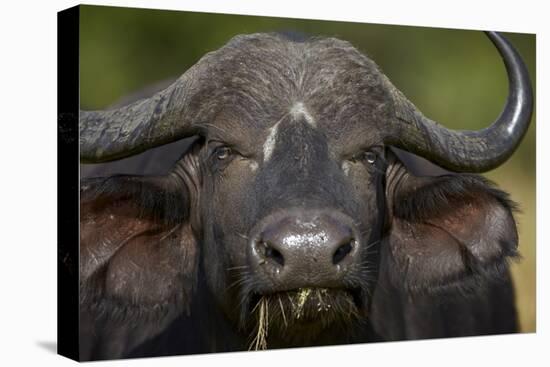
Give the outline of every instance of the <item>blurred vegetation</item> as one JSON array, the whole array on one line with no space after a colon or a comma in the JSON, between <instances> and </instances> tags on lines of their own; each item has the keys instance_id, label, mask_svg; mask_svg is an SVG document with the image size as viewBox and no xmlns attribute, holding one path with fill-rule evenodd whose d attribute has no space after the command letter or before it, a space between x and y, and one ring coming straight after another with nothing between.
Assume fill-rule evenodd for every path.
<instances>
[{"instance_id":1,"label":"blurred vegetation","mask_svg":"<svg viewBox=\"0 0 550 367\"><path fill-rule=\"evenodd\" d=\"M482 33L473 31L277 18L88 6L81 6L80 50L81 74L81 106L85 109L100 109L139 89L161 80L178 76L197 61L206 52L217 49L236 34L262 32L298 32L314 36L334 36L349 41L375 61L392 81L429 117L455 129L478 129L486 126L499 115L507 94L507 81L504 68L494 47ZM487 174L520 205L521 211L518 215L522 261L512 264L522 331L529 332L535 331L535 136L534 122L519 149L507 163ZM524 57L535 87L535 36L524 34L506 34Z\"/></svg>"}]
</instances>

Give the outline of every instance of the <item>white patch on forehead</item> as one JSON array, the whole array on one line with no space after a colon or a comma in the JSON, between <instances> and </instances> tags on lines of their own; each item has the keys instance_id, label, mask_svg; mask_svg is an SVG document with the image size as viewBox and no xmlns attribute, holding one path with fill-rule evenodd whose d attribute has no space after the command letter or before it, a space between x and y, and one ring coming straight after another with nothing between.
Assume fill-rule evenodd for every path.
<instances>
[{"instance_id":1,"label":"white patch on forehead","mask_svg":"<svg viewBox=\"0 0 550 367\"><path fill-rule=\"evenodd\" d=\"M264 162L267 162L270 158L274 150L276 142L279 122L272 126L269 130L271 131L270 132L263 146L264 160Z\"/></svg>"},{"instance_id":2,"label":"white patch on forehead","mask_svg":"<svg viewBox=\"0 0 550 367\"><path fill-rule=\"evenodd\" d=\"M291 107L290 113L294 119L298 119L298 118L302 117L305 119L307 123L313 127L316 127L316 123L315 121L302 102L296 102L292 108Z\"/></svg>"},{"instance_id":3,"label":"white patch on forehead","mask_svg":"<svg viewBox=\"0 0 550 367\"><path fill-rule=\"evenodd\" d=\"M267 162L270 158L275 148L277 138L279 123L285 118L283 117L282 119L269 129L269 134L263 146L264 158L264 162ZM316 123L312 116L311 116L302 102L296 102L290 111L290 115L296 120L303 117L308 124L313 127L316 127Z\"/></svg>"},{"instance_id":4,"label":"white patch on forehead","mask_svg":"<svg viewBox=\"0 0 550 367\"><path fill-rule=\"evenodd\" d=\"M249 164L249 166L252 171L256 171L258 167L258 163L254 161L251 161Z\"/></svg>"},{"instance_id":5,"label":"white patch on forehead","mask_svg":"<svg viewBox=\"0 0 550 367\"><path fill-rule=\"evenodd\" d=\"M348 162L346 161L342 163L342 168L346 176L348 176L349 175L349 171L351 167L351 164Z\"/></svg>"}]
</instances>

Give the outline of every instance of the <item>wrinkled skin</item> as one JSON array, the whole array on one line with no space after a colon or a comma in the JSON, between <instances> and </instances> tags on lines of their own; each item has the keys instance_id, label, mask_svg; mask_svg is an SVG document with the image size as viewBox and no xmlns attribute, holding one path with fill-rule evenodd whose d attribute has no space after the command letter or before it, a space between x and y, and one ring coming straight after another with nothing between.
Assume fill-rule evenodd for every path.
<instances>
[{"instance_id":1,"label":"wrinkled skin","mask_svg":"<svg viewBox=\"0 0 550 367\"><path fill-rule=\"evenodd\" d=\"M375 66L347 43L334 40L322 40L308 44L286 42L276 39L247 40L238 45L239 51L220 74L220 81L214 98L229 101L204 128L205 144L197 160L202 163L203 182L200 213L202 217L204 260L209 265L208 278L209 287L231 319L237 319L235 304L240 303L239 296L225 291L233 282L236 272L227 277L227 269L250 267L250 261L246 257L249 237L255 225L269 215L295 208L315 208L338 212L353 218L358 224L357 229L362 235L358 240L360 250L380 238L384 216L383 190L384 152L381 142L382 127L391 114L387 96L381 87L383 79L369 71ZM274 284L251 277L257 289L267 288L270 292L298 288L313 284ZM366 163L363 154L367 149L381 155L374 164ZM231 147L231 154L223 160L218 159L216 151L225 146ZM366 251L361 256L365 263L369 261ZM362 269L356 269L349 277L354 278ZM269 75L269 83L264 83L265 75ZM374 128L366 130L365 124Z\"/></svg>"},{"instance_id":2,"label":"wrinkled skin","mask_svg":"<svg viewBox=\"0 0 550 367\"><path fill-rule=\"evenodd\" d=\"M146 177L128 176L83 181L81 192L81 269L83 314L93 319L112 320L121 331L130 326L146 331L114 352L91 352L88 358L103 358L248 349L258 323L258 303L263 295L273 300L267 348L514 332L516 328L513 295L506 262L516 255L517 233L508 196L477 175L451 175L421 178L413 175L390 148L383 145L385 124L393 113L384 77L373 63L346 42L332 39L295 43L276 36L237 37L227 47L234 49L211 77L216 83L202 94L202 120L197 139L166 175ZM259 232L285 217L298 218L312 212L329 213L353 230L352 258L330 276L313 268L311 259L325 251L309 236L281 267L272 262L268 271L253 260ZM292 314L294 294L308 288L327 296L323 310L307 300L302 319ZM298 268L292 276L283 277L289 263ZM174 343L178 336L187 343ZM280 277L271 270L280 268Z\"/></svg>"},{"instance_id":3,"label":"wrinkled skin","mask_svg":"<svg viewBox=\"0 0 550 367\"><path fill-rule=\"evenodd\" d=\"M331 149L323 136L325 132L310 127L299 118L285 117L280 122L281 133L271 159L265 163L260 160L262 152L258 150L246 150L248 159L237 154L221 163L215 154L204 180L205 193L212 193L210 202L201 201L204 233L204 260L206 264L213 264L208 274L208 284L231 319L237 319L234 306L238 301L238 294L223 292L245 272L234 272L227 277L227 269L248 269L251 265L247 256L248 238L257 222L269 215L278 212L287 212L295 208L318 208L341 212L353 218L361 218L358 228L364 236L358 239L360 249L365 249L361 257L368 263L367 245L379 239L384 216L382 183L383 177L380 168L359 162L348 163L351 167L346 175L341 167L344 161L337 158L339 154L335 149ZM251 291L269 292L315 286L322 287L314 280L298 280L294 285L288 282L271 284L252 275ZM350 274L351 279L363 269L357 269ZM205 149L203 159L207 161L206 155L211 154L211 150ZM240 143L235 143L233 151L239 151ZM226 258L219 258L219 253L226 254ZM376 258L370 258L371 264L375 263ZM298 158L296 152L303 152ZM345 284L334 284L341 287Z\"/></svg>"}]
</instances>

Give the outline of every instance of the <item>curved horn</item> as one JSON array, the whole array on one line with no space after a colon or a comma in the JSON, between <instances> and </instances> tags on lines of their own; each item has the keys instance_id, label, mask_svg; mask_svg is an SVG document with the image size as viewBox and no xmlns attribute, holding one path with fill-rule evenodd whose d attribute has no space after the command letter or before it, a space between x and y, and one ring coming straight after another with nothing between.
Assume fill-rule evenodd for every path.
<instances>
[{"instance_id":1,"label":"curved horn","mask_svg":"<svg viewBox=\"0 0 550 367\"><path fill-rule=\"evenodd\" d=\"M393 86L392 91L392 96L394 100L397 122L393 124L394 129L393 134L386 139L387 144L393 145L424 157L447 169L459 172L484 172L492 169L504 163L516 149L529 127L533 105L533 98L531 85L527 69L519 54L509 42L503 36L496 32L485 32L500 53L505 65L509 81L509 91L506 103L499 117L487 128L477 131L461 131L448 129L422 115L414 105L400 92Z\"/></svg>"},{"instance_id":2,"label":"curved horn","mask_svg":"<svg viewBox=\"0 0 550 367\"><path fill-rule=\"evenodd\" d=\"M199 91L201 82L200 78L205 76L208 63L204 61L212 55L208 54L167 88L150 97L117 109L102 111L80 111L80 163L97 163L110 161L134 155L154 147L172 142L187 136L193 135L193 107L192 99Z\"/></svg>"}]
</instances>

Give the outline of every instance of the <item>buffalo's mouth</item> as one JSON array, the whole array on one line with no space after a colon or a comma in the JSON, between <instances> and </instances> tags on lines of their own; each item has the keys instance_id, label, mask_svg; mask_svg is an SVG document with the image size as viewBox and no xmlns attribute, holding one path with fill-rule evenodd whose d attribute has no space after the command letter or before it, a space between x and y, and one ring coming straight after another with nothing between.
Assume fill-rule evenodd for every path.
<instances>
[{"instance_id":1,"label":"buffalo's mouth","mask_svg":"<svg viewBox=\"0 0 550 367\"><path fill-rule=\"evenodd\" d=\"M353 321L360 319L363 307L363 303L360 290L329 288L302 288L286 291L262 294L255 293L251 296L249 310L250 320L255 323L249 348L255 350L268 348L268 338L270 334L276 334L279 338L296 339L311 339L327 328L336 325L346 328L350 326Z\"/></svg>"}]
</instances>

